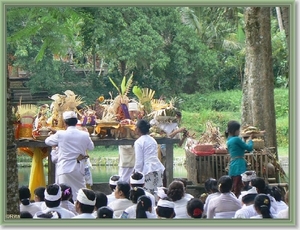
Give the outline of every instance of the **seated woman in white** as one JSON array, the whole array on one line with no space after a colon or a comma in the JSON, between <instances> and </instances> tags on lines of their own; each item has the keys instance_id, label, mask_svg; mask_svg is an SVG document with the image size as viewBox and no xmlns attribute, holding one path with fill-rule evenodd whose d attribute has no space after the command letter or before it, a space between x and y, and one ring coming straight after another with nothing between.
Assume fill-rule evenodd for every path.
<instances>
[{"instance_id":1,"label":"seated woman in white","mask_svg":"<svg viewBox=\"0 0 300 230\"><path fill-rule=\"evenodd\" d=\"M175 180L169 185L167 194L169 198L171 198L174 203L175 218L192 218L188 215L187 210L187 204L190 199L185 197L184 186L182 182L181 181L177 181Z\"/></svg>"},{"instance_id":2,"label":"seated woman in white","mask_svg":"<svg viewBox=\"0 0 300 230\"><path fill-rule=\"evenodd\" d=\"M206 218L207 212L207 208L210 201L211 200L221 195L221 194L218 189L218 182L217 180L213 178L210 178L206 180L204 185L205 187L206 192L209 194L206 198L204 204L203 216L205 216Z\"/></svg>"},{"instance_id":3,"label":"seated woman in white","mask_svg":"<svg viewBox=\"0 0 300 230\"><path fill-rule=\"evenodd\" d=\"M271 213L271 201L268 195L264 194L261 193L256 196L254 202L254 207L258 214L258 215L251 217L251 219L258 219L269 218L273 218L272 214Z\"/></svg>"},{"instance_id":4,"label":"seated woman in white","mask_svg":"<svg viewBox=\"0 0 300 230\"><path fill-rule=\"evenodd\" d=\"M133 205L132 201L129 199L130 191L130 187L129 183L122 181L118 181L116 187L115 192L114 192L116 200L108 204L108 208L109 206L114 212L114 218L120 218L121 215L125 209Z\"/></svg>"},{"instance_id":5,"label":"seated woman in white","mask_svg":"<svg viewBox=\"0 0 300 230\"><path fill-rule=\"evenodd\" d=\"M207 217L208 219L215 218L230 218L234 217L236 211L242 207L241 203L231 191L232 185L232 181L231 177L226 175L227 176L222 176L218 181L218 186L221 193L221 195L211 200L210 201L208 205L207 212Z\"/></svg>"},{"instance_id":6,"label":"seated woman in white","mask_svg":"<svg viewBox=\"0 0 300 230\"><path fill-rule=\"evenodd\" d=\"M137 202L140 196L145 195L145 192L143 188L139 187L135 187L131 189L130 194L130 199L133 203L133 205L129 207L125 210L125 215L121 215L124 217L125 216L129 219L135 219L136 217L136 212Z\"/></svg>"}]
</instances>

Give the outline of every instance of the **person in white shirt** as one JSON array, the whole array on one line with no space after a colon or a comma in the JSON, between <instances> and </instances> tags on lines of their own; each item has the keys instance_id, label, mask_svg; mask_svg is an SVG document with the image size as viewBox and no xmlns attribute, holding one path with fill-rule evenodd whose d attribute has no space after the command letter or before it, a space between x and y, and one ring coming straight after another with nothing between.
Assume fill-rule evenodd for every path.
<instances>
[{"instance_id":1,"label":"person in white shirt","mask_svg":"<svg viewBox=\"0 0 300 230\"><path fill-rule=\"evenodd\" d=\"M36 205L35 203L31 203L30 200L31 194L29 188L26 186L22 186L18 189L19 195L19 199L20 203L19 208L20 206L20 212L28 211L32 216L34 216L36 212L41 211L40 205Z\"/></svg>"},{"instance_id":2,"label":"person in white shirt","mask_svg":"<svg viewBox=\"0 0 300 230\"><path fill-rule=\"evenodd\" d=\"M289 207L288 205L287 208L280 211L278 213L276 216L276 218L280 218L287 219L289 218ZM289 191L287 191L285 195L285 201L287 205L289 204Z\"/></svg>"},{"instance_id":3,"label":"person in white shirt","mask_svg":"<svg viewBox=\"0 0 300 230\"><path fill-rule=\"evenodd\" d=\"M176 215L174 209L175 205L173 201L168 197L164 197L164 198L159 199L156 207L156 211L157 218L162 219L173 219Z\"/></svg>"},{"instance_id":4,"label":"person in white shirt","mask_svg":"<svg viewBox=\"0 0 300 230\"><path fill-rule=\"evenodd\" d=\"M116 188L114 192L116 199L115 201L114 201L107 205L114 211L114 218L120 218L123 212L127 208L133 205L132 201L129 199L130 191L130 187L129 183L121 181L118 181L117 184Z\"/></svg>"},{"instance_id":5,"label":"person in white shirt","mask_svg":"<svg viewBox=\"0 0 300 230\"><path fill-rule=\"evenodd\" d=\"M247 219L252 217L258 215L254 207L254 200L257 194L256 188L254 187L251 188L251 189L247 191L247 195L246 193L243 194L242 199L242 204L243 204L242 208L236 211L234 217L232 218L242 218Z\"/></svg>"},{"instance_id":6,"label":"person in white shirt","mask_svg":"<svg viewBox=\"0 0 300 230\"><path fill-rule=\"evenodd\" d=\"M207 219L218 218L230 218L234 217L236 211L242 207L241 203L240 202L235 195L231 191L233 182L230 176L225 175L225 176L220 177L218 181L218 186L221 193L221 195L213 199L211 199L208 205L207 210Z\"/></svg>"},{"instance_id":7,"label":"person in white shirt","mask_svg":"<svg viewBox=\"0 0 300 230\"><path fill-rule=\"evenodd\" d=\"M220 196L221 194L218 189L218 182L217 180L213 178L210 178L206 180L204 186L205 184L205 189L208 195L205 200L204 204L203 217L206 217L207 213L207 208L209 204L210 200L214 199L215 198Z\"/></svg>"},{"instance_id":8,"label":"person in white shirt","mask_svg":"<svg viewBox=\"0 0 300 230\"><path fill-rule=\"evenodd\" d=\"M122 215L121 218L125 216L129 219L135 219L136 217L136 212L137 202L139 198L140 197L146 194L143 188L139 187L133 187L130 192L130 196L129 197L133 204L133 205L124 210L125 214L126 215Z\"/></svg>"},{"instance_id":9,"label":"person in white shirt","mask_svg":"<svg viewBox=\"0 0 300 230\"><path fill-rule=\"evenodd\" d=\"M273 186L270 191L270 195L273 197L274 197L276 203L277 209L277 215L280 211L285 210L288 208L287 204L283 201L283 197L282 192L279 188L278 186Z\"/></svg>"},{"instance_id":10,"label":"person in white shirt","mask_svg":"<svg viewBox=\"0 0 300 230\"><path fill-rule=\"evenodd\" d=\"M119 175L114 175L110 177L109 182L109 186L112 192L112 193L107 195L107 204L108 206L111 202L116 200L114 192L118 181L119 181L120 177Z\"/></svg>"},{"instance_id":11,"label":"person in white shirt","mask_svg":"<svg viewBox=\"0 0 300 230\"><path fill-rule=\"evenodd\" d=\"M155 196L153 195L148 191L144 188L145 184L145 177L142 173L138 172L135 172L131 175L130 180L130 184L131 188L138 187L143 188L145 195L149 196L152 202L153 208L155 207L156 201Z\"/></svg>"},{"instance_id":12,"label":"person in white shirt","mask_svg":"<svg viewBox=\"0 0 300 230\"><path fill-rule=\"evenodd\" d=\"M72 199L72 188L69 186L65 184L59 184L61 188L62 192L61 202L60 206L72 212L76 215L79 214L76 211L76 209Z\"/></svg>"},{"instance_id":13,"label":"person in white shirt","mask_svg":"<svg viewBox=\"0 0 300 230\"><path fill-rule=\"evenodd\" d=\"M75 216L75 214L68 210L60 206L62 193L61 191L61 187L59 185L55 184L52 184L48 185L45 191L45 203L47 207L46 209L41 212L46 213L54 211L60 213L62 219L63 218L71 218ZM36 215L32 218L37 218L37 214L34 214Z\"/></svg>"},{"instance_id":14,"label":"person in white shirt","mask_svg":"<svg viewBox=\"0 0 300 230\"><path fill-rule=\"evenodd\" d=\"M272 216L276 216L277 214L277 204L275 198L270 195L270 190L268 186L267 186L265 181L264 178L258 177L257 177L251 180L251 186L255 187L257 191L258 194L266 194L269 198L271 202L271 207L270 209Z\"/></svg>"},{"instance_id":15,"label":"person in white shirt","mask_svg":"<svg viewBox=\"0 0 300 230\"><path fill-rule=\"evenodd\" d=\"M176 216L173 218L192 218L188 215L187 210L187 204L190 199L185 197L184 194L184 186L182 182L180 181L175 180L169 185L167 194L169 198L171 198L174 203L174 209Z\"/></svg>"},{"instance_id":16,"label":"person in white shirt","mask_svg":"<svg viewBox=\"0 0 300 230\"><path fill-rule=\"evenodd\" d=\"M204 206L201 200L197 198L193 198L189 200L187 204L187 209L188 215L192 218L202 218L202 217Z\"/></svg>"},{"instance_id":17,"label":"person in white shirt","mask_svg":"<svg viewBox=\"0 0 300 230\"><path fill-rule=\"evenodd\" d=\"M97 213L98 209L102 207L107 206L107 199L108 201L106 194L102 192L98 191L95 191L96 199L96 201L93 214L96 218L97 217Z\"/></svg>"},{"instance_id":18,"label":"person in white shirt","mask_svg":"<svg viewBox=\"0 0 300 230\"><path fill-rule=\"evenodd\" d=\"M136 218L146 218L150 219L157 218L156 214L153 212L151 199L148 196L144 195L143 195L138 198L136 209Z\"/></svg>"},{"instance_id":19,"label":"person in white shirt","mask_svg":"<svg viewBox=\"0 0 300 230\"><path fill-rule=\"evenodd\" d=\"M181 181L183 183L184 187L184 195L187 199L191 199L195 197L194 196L186 192L187 188L187 179L181 178L176 178L175 180Z\"/></svg>"},{"instance_id":20,"label":"person in white shirt","mask_svg":"<svg viewBox=\"0 0 300 230\"><path fill-rule=\"evenodd\" d=\"M40 206L40 207L42 211L42 206L45 206L46 208L44 200L44 195L45 187L41 186L39 187L37 187L34 191L34 196L35 194L34 200L35 202L34 203L39 206Z\"/></svg>"},{"instance_id":21,"label":"person in white shirt","mask_svg":"<svg viewBox=\"0 0 300 230\"><path fill-rule=\"evenodd\" d=\"M251 180L256 178L256 174L255 171L247 171L241 174L241 175L243 187L241 191L241 193L238 198L240 201L241 203L242 201L242 197L246 194L248 193L246 192L252 188L253 187L249 184L251 184Z\"/></svg>"},{"instance_id":22,"label":"person in white shirt","mask_svg":"<svg viewBox=\"0 0 300 230\"><path fill-rule=\"evenodd\" d=\"M67 184L72 187L73 195L73 200L76 200L78 189L86 187L85 176L85 159L88 157L86 151L94 149L94 144L90 137L88 132L82 131L77 129L76 126L78 120L75 111L67 111L63 113L63 117L67 130L59 130L45 139L45 143L50 146L59 146L58 151L58 159L56 165L57 175L59 183Z\"/></svg>"},{"instance_id":23,"label":"person in white shirt","mask_svg":"<svg viewBox=\"0 0 300 230\"><path fill-rule=\"evenodd\" d=\"M135 153L135 164L134 169L135 171L143 173L145 178L145 183L144 188L153 195L157 188L163 186L163 173L165 168L158 158L158 146L156 140L152 137L149 134L150 125L148 121L142 119L137 122L136 127L136 131L139 136L139 138L135 141L134 145Z\"/></svg>"},{"instance_id":24,"label":"person in white shirt","mask_svg":"<svg viewBox=\"0 0 300 230\"><path fill-rule=\"evenodd\" d=\"M83 188L78 191L78 192L75 205L76 211L78 214L78 215L73 217L73 218L88 219L96 219L96 218L93 214L94 209L96 201L96 196L94 191L90 189L84 188Z\"/></svg>"},{"instance_id":25,"label":"person in white shirt","mask_svg":"<svg viewBox=\"0 0 300 230\"><path fill-rule=\"evenodd\" d=\"M113 218L113 214L114 212L111 208L107 206L104 206L100 208L97 211L97 219L110 218L112 219Z\"/></svg>"},{"instance_id":26,"label":"person in white shirt","mask_svg":"<svg viewBox=\"0 0 300 230\"><path fill-rule=\"evenodd\" d=\"M271 213L271 201L268 195L264 194L261 193L256 196L254 202L254 207L258 214L258 215L252 217L250 218L256 219L269 218L273 218L272 214Z\"/></svg>"}]
</instances>

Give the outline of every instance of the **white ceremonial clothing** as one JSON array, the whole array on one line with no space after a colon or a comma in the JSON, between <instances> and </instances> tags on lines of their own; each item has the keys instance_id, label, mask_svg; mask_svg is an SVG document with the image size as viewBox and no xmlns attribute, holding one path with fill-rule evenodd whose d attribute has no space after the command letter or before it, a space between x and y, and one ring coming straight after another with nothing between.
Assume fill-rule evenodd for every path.
<instances>
[{"instance_id":1,"label":"white ceremonial clothing","mask_svg":"<svg viewBox=\"0 0 300 230\"><path fill-rule=\"evenodd\" d=\"M283 201L274 201L276 202L277 210L277 214L281 211L287 209L288 208L287 204Z\"/></svg>"},{"instance_id":2,"label":"white ceremonial clothing","mask_svg":"<svg viewBox=\"0 0 300 230\"><path fill-rule=\"evenodd\" d=\"M124 198L126 199L117 199L109 204L108 203L108 207L110 207L114 212L113 216L115 216L112 218L120 218L121 215L124 210L125 212L125 209L133 205L132 201L128 199Z\"/></svg>"},{"instance_id":3,"label":"white ceremonial clothing","mask_svg":"<svg viewBox=\"0 0 300 230\"><path fill-rule=\"evenodd\" d=\"M286 209L279 211L277 215L274 217L276 218L289 219L289 208L286 208Z\"/></svg>"},{"instance_id":4,"label":"white ceremonial clothing","mask_svg":"<svg viewBox=\"0 0 300 230\"><path fill-rule=\"evenodd\" d=\"M85 155L87 150L94 150L94 144L90 137L88 132L83 131L79 130L74 126L70 126L65 130L59 130L54 134L50 136L45 139L45 143L50 146L58 146L58 160L56 165L56 169L59 183L63 183L67 184L72 188L73 194L73 200L75 201L77 197L78 190L81 188L87 187L86 186L84 175L84 170L85 164L84 160L77 164L77 158L80 154Z\"/></svg>"},{"instance_id":5,"label":"white ceremonial clothing","mask_svg":"<svg viewBox=\"0 0 300 230\"><path fill-rule=\"evenodd\" d=\"M207 219L211 219L215 217L222 218L222 216L221 212L222 214L224 211L226 217L223 217L224 218L230 218L234 217L236 211L242 208L242 206L240 202L233 193L229 192L230 193L221 193L221 195L217 197L210 200L207 209Z\"/></svg>"},{"instance_id":6,"label":"white ceremonial clothing","mask_svg":"<svg viewBox=\"0 0 300 230\"><path fill-rule=\"evenodd\" d=\"M35 204L36 203L31 203L27 205L23 205L22 202L19 207L20 207L20 212L27 211L33 216L34 216L36 212L41 211L41 207L40 206Z\"/></svg>"},{"instance_id":7,"label":"white ceremonial clothing","mask_svg":"<svg viewBox=\"0 0 300 230\"><path fill-rule=\"evenodd\" d=\"M274 197L269 194L266 194L269 198L271 202L271 206L270 211L272 216L276 216L278 212L278 209L277 202Z\"/></svg>"},{"instance_id":8,"label":"white ceremonial clothing","mask_svg":"<svg viewBox=\"0 0 300 230\"><path fill-rule=\"evenodd\" d=\"M141 172L145 175L146 175L152 172L160 172L158 171L164 172L165 168L158 158L158 147L157 143L155 139L149 135L142 135L136 140L134 144L135 156L135 165L134 167L135 171Z\"/></svg>"},{"instance_id":9,"label":"white ceremonial clothing","mask_svg":"<svg viewBox=\"0 0 300 230\"><path fill-rule=\"evenodd\" d=\"M157 217L157 216L153 211L151 212L147 211L145 212L148 219L156 219Z\"/></svg>"},{"instance_id":10,"label":"white ceremonial clothing","mask_svg":"<svg viewBox=\"0 0 300 230\"><path fill-rule=\"evenodd\" d=\"M62 206L58 206L58 207L49 208L49 207L43 211L43 213L47 213L51 211L55 211L61 214L61 217L62 219L67 218L71 218L75 216L75 214L70 211L66 209L61 207Z\"/></svg>"},{"instance_id":11,"label":"white ceremonial clothing","mask_svg":"<svg viewBox=\"0 0 300 230\"><path fill-rule=\"evenodd\" d=\"M78 214L78 215L73 217L72 219L77 219L75 218L82 219L96 219L96 217L91 213L81 213L83 214Z\"/></svg>"},{"instance_id":12,"label":"white ceremonial clothing","mask_svg":"<svg viewBox=\"0 0 300 230\"><path fill-rule=\"evenodd\" d=\"M41 211L45 212L44 211L45 209L46 211L47 207L45 202L43 202L40 207L41 207Z\"/></svg>"},{"instance_id":13,"label":"white ceremonial clothing","mask_svg":"<svg viewBox=\"0 0 300 230\"><path fill-rule=\"evenodd\" d=\"M55 168L55 182L56 184L60 184L58 180L57 170L56 167L57 169L58 155L58 149L57 146L54 150L53 148L50 154L51 156L51 160L53 164L54 162Z\"/></svg>"},{"instance_id":14,"label":"white ceremonial clothing","mask_svg":"<svg viewBox=\"0 0 300 230\"><path fill-rule=\"evenodd\" d=\"M150 198L152 203L152 207L155 207L156 205L155 196L149 192L144 189L145 193L145 195L149 197Z\"/></svg>"},{"instance_id":15,"label":"white ceremonial clothing","mask_svg":"<svg viewBox=\"0 0 300 230\"><path fill-rule=\"evenodd\" d=\"M190 199L194 198L194 196L188 193L185 193L184 197L190 200Z\"/></svg>"},{"instance_id":16,"label":"white ceremonial clothing","mask_svg":"<svg viewBox=\"0 0 300 230\"><path fill-rule=\"evenodd\" d=\"M247 206L245 205L243 205L243 207L235 212L235 214L233 218L242 218L247 219L252 217L258 215L258 214L255 209L253 204L251 204Z\"/></svg>"},{"instance_id":17,"label":"white ceremonial clothing","mask_svg":"<svg viewBox=\"0 0 300 230\"><path fill-rule=\"evenodd\" d=\"M250 219L263 219L262 215L255 215L257 216L250 217Z\"/></svg>"},{"instance_id":18,"label":"white ceremonial clothing","mask_svg":"<svg viewBox=\"0 0 300 230\"><path fill-rule=\"evenodd\" d=\"M60 206L72 212L76 215L78 215L78 213L76 211L75 205L71 202L68 200L63 200L62 202L61 200Z\"/></svg>"},{"instance_id":19,"label":"white ceremonial clothing","mask_svg":"<svg viewBox=\"0 0 300 230\"><path fill-rule=\"evenodd\" d=\"M205 201L203 211L203 215L207 215L207 208L210 201L211 200L215 198L220 196L222 194L219 192L214 192L216 193L212 193L208 195Z\"/></svg>"},{"instance_id":20,"label":"white ceremonial clothing","mask_svg":"<svg viewBox=\"0 0 300 230\"><path fill-rule=\"evenodd\" d=\"M188 198L182 197L180 200L174 201L174 211L176 215L174 218L174 219L183 218L192 218L188 215L187 210L187 204L190 199Z\"/></svg>"},{"instance_id":21,"label":"white ceremonial clothing","mask_svg":"<svg viewBox=\"0 0 300 230\"><path fill-rule=\"evenodd\" d=\"M120 157L118 166L121 167L133 168L135 163L135 156L134 147L131 145L120 145L119 148L119 155Z\"/></svg>"},{"instance_id":22,"label":"white ceremonial clothing","mask_svg":"<svg viewBox=\"0 0 300 230\"><path fill-rule=\"evenodd\" d=\"M130 183L130 177L134 171L135 157L134 147L131 145L120 145L119 148L119 162L118 167L119 165L119 171L120 181L124 181Z\"/></svg>"},{"instance_id":23,"label":"white ceremonial clothing","mask_svg":"<svg viewBox=\"0 0 300 230\"><path fill-rule=\"evenodd\" d=\"M112 194L107 195L107 205L116 200L117 200L115 197L114 192L110 193Z\"/></svg>"},{"instance_id":24,"label":"white ceremonial clothing","mask_svg":"<svg viewBox=\"0 0 300 230\"><path fill-rule=\"evenodd\" d=\"M136 217L136 210L137 204L133 204L133 205L125 209L125 212L128 213L128 219L135 219Z\"/></svg>"},{"instance_id":25,"label":"white ceremonial clothing","mask_svg":"<svg viewBox=\"0 0 300 230\"><path fill-rule=\"evenodd\" d=\"M39 208L40 206L41 212L43 210L42 207L45 207L46 208L45 202L43 201L38 201L33 203L38 206Z\"/></svg>"},{"instance_id":26,"label":"white ceremonial clothing","mask_svg":"<svg viewBox=\"0 0 300 230\"><path fill-rule=\"evenodd\" d=\"M229 219L234 217L235 213L235 211L230 211L228 212L220 212L215 214L214 218L218 219L222 218L220 219Z\"/></svg>"}]
</instances>

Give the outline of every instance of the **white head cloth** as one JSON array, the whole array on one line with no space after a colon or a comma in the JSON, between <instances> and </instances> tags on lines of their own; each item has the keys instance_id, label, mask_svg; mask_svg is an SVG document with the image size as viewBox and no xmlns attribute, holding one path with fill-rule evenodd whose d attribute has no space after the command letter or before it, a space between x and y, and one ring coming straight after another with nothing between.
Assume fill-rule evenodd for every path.
<instances>
[{"instance_id":1,"label":"white head cloth","mask_svg":"<svg viewBox=\"0 0 300 230\"><path fill-rule=\"evenodd\" d=\"M157 191L155 191L158 197L162 198L160 199L167 197L167 195L164 190L165 189L167 188L163 187L157 187Z\"/></svg>"},{"instance_id":2,"label":"white head cloth","mask_svg":"<svg viewBox=\"0 0 300 230\"><path fill-rule=\"evenodd\" d=\"M61 199L62 191L61 193L61 188L58 184L58 188L59 188L57 193L56 195L52 195L48 194L47 189L45 189L44 194L44 199L48 200L49 201L56 201Z\"/></svg>"},{"instance_id":3,"label":"white head cloth","mask_svg":"<svg viewBox=\"0 0 300 230\"><path fill-rule=\"evenodd\" d=\"M63 118L64 120L72 118L77 118L77 114L73 111L65 111L63 114Z\"/></svg>"},{"instance_id":4,"label":"white head cloth","mask_svg":"<svg viewBox=\"0 0 300 230\"><path fill-rule=\"evenodd\" d=\"M130 184L144 184L145 183L145 179L143 174L143 177L141 179L137 180L136 180L131 177L130 178Z\"/></svg>"},{"instance_id":5,"label":"white head cloth","mask_svg":"<svg viewBox=\"0 0 300 230\"><path fill-rule=\"evenodd\" d=\"M117 185L117 182L120 180L114 181L111 179L113 176L111 176L109 182L110 185Z\"/></svg>"},{"instance_id":6,"label":"white head cloth","mask_svg":"<svg viewBox=\"0 0 300 230\"><path fill-rule=\"evenodd\" d=\"M82 189L79 189L78 192L77 197L77 201L78 201L83 204L88 205L94 206L96 202L96 196L94 200L89 200L86 196Z\"/></svg>"},{"instance_id":7,"label":"white head cloth","mask_svg":"<svg viewBox=\"0 0 300 230\"><path fill-rule=\"evenodd\" d=\"M159 199L158 204L157 202L157 206L170 208L174 208L174 202L162 199Z\"/></svg>"},{"instance_id":8,"label":"white head cloth","mask_svg":"<svg viewBox=\"0 0 300 230\"><path fill-rule=\"evenodd\" d=\"M256 174L255 171L248 171L244 172L242 175L241 173L242 179L242 181L247 182L251 181L251 180L256 178Z\"/></svg>"}]
</instances>

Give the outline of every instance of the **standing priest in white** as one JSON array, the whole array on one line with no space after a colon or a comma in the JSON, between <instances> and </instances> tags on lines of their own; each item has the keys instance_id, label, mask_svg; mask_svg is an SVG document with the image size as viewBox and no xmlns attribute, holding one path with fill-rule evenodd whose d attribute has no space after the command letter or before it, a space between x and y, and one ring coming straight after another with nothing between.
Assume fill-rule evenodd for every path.
<instances>
[{"instance_id":1,"label":"standing priest in white","mask_svg":"<svg viewBox=\"0 0 300 230\"><path fill-rule=\"evenodd\" d=\"M89 136L89 133L76 128L77 121L78 121L76 113L73 111L67 111L63 113L63 118L66 126L66 130L59 130L54 134L45 139L45 143L50 146L58 146L58 158L56 168L57 171L56 174L59 183L63 183L68 185L72 188L73 194L73 200L75 201L77 197L78 190L86 187L84 167L85 167L85 160L82 160L88 157L86 151L94 149L94 144Z\"/></svg>"}]
</instances>

